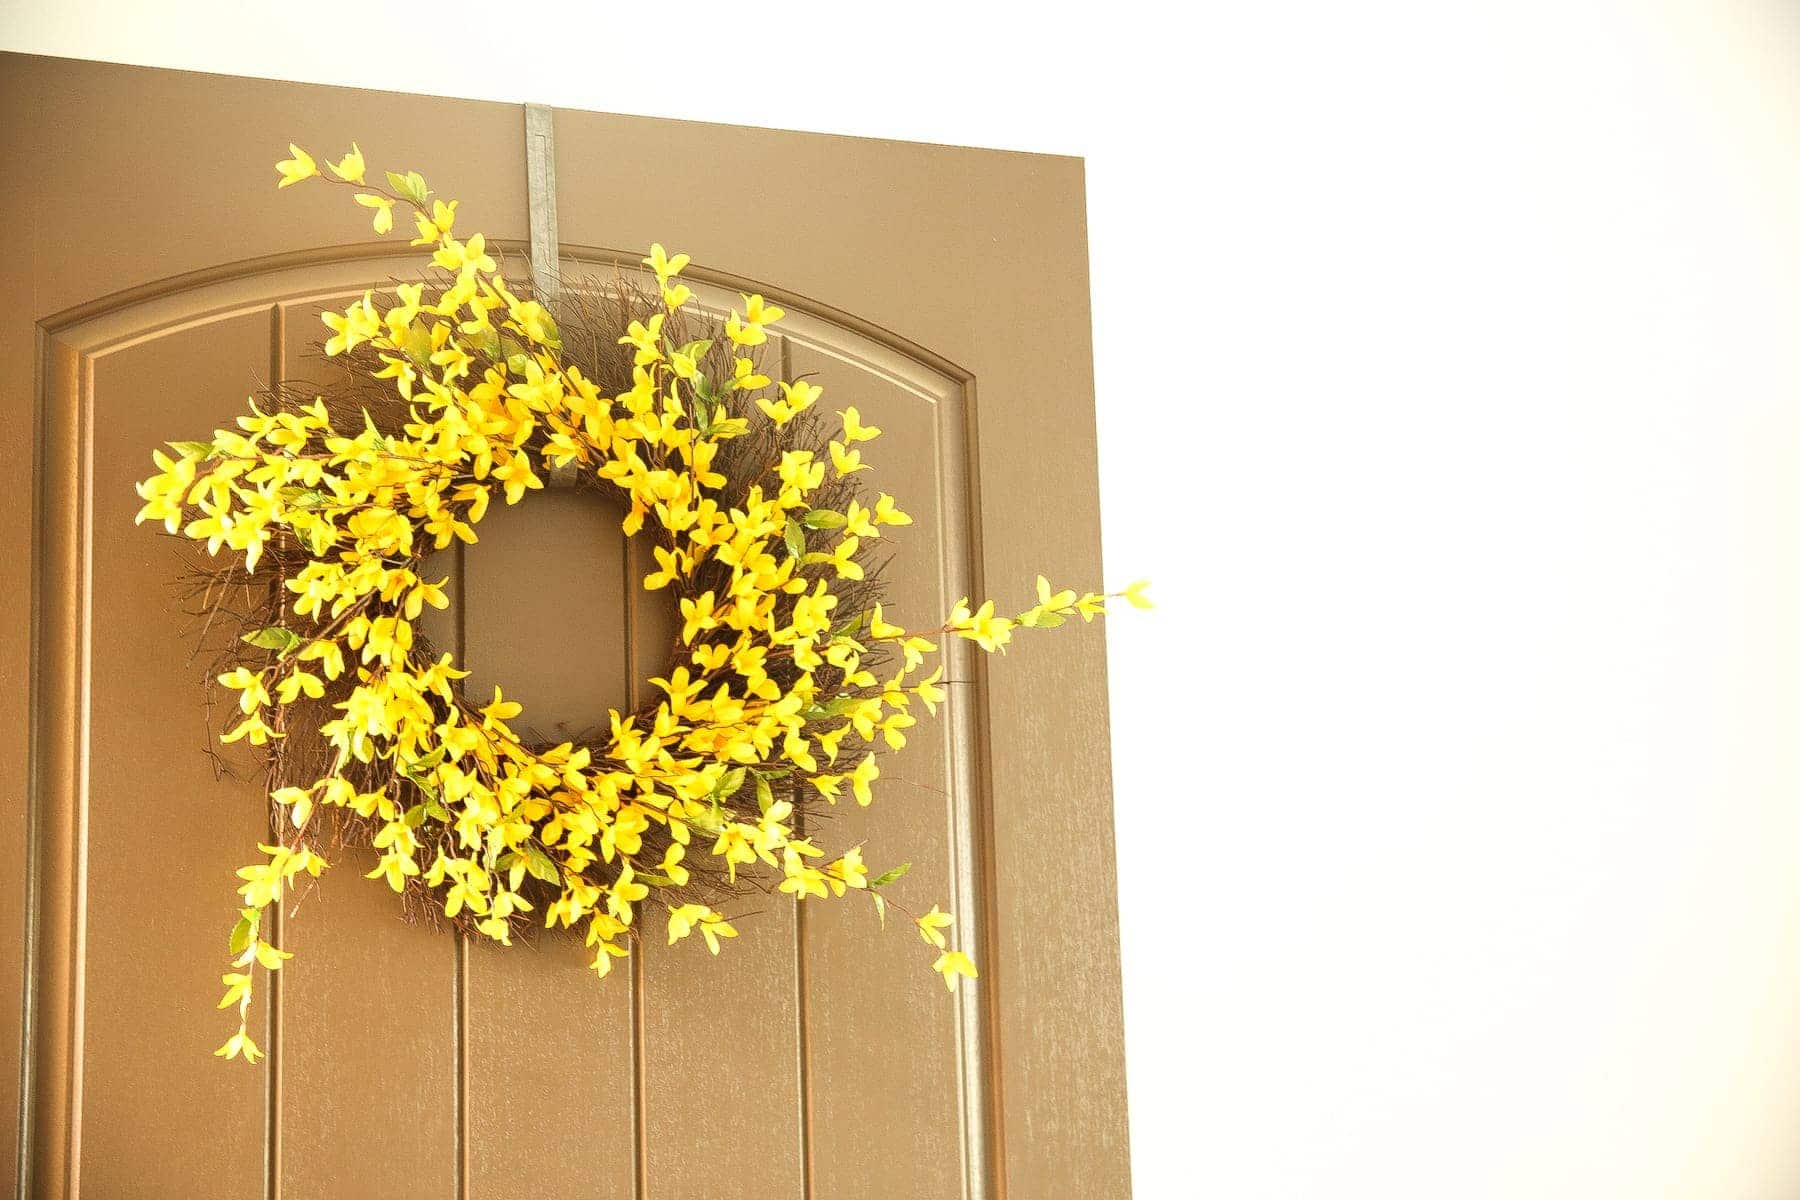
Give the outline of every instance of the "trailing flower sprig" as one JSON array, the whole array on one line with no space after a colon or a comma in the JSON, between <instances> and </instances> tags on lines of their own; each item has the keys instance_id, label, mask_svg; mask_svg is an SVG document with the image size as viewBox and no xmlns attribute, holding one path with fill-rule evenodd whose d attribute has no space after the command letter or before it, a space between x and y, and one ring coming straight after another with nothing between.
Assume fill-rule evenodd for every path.
<instances>
[{"instance_id":1,"label":"trailing flower sprig","mask_svg":"<svg viewBox=\"0 0 1800 1200\"><path fill-rule=\"evenodd\" d=\"M1010 617L963 600L939 626L913 632L889 622L882 606L838 613L844 582L862 580L868 547L911 519L888 494L824 503L827 484L868 470L862 450L882 433L847 406L825 452L783 447L755 482L727 494L720 449L764 421L779 433L821 400L817 384L768 377L754 357L783 310L749 294L712 338L678 343L664 329L694 298L681 276L689 258L655 245L645 259L662 305L631 318L617 341L630 366L631 388L609 395L566 355L553 313L509 288L481 234L454 236L458 202L436 199L417 172L387 172L386 187L371 183L359 146L324 171L298 146L279 166L280 188L317 178L348 186L382 235L405 213L442 278L373 292L324 317L327 355L373 354L408 418L385 429L366 413L352 425L323 402L250 411L206 442L176 442L157 452L139 514L257 572L271 546L282 547L280 619L243 637L257 652L218 676L240 711L220 741L272 747L287 735L290 706L321 704L329 764L316 778L273 790L283 833L243 870L222 1008L237 1007L240 1027L216 1053L258 1059L247 1021L256 967L275 971L289 955L263 936L266 911L323 869L321 812L355 814L379 858L368 877L428 894L444 914L505 945L523 920L582 930L599 977L628 952L652 903L662 909L669 943L697 934L714 955L739 931L695 884L700 867L733 886L742 872L763 872L797 901L863 892L886 923L887 889L907 866L870 877L859 846L827 850L799 827L805 804L871 803L881 773L875 747L904 748L917 703L933 715L945 697L941 648L947 637L1002 651L1017 630L1094 619L1114 596L1145 608L1141 583L1115 593L1059 591L1039 577L1036 604ZM654 565L642 586L674 592L682 621L673 662L652 684L661 698L636 714L609 713L609 730L592 744L535 747L513 730L523 710L496 685L491 698L465 696L453 656L422 654L414 628L425 609L448 606L447 582L422 575L427 554L472 541L492 502L519 503L553 471L569 469L618 491L629 504L625 533L654 535ZM936 906L912 919L949 990L978 969L945 935L954 918ZM385 783L365 787L373 763L386 768Z\"/></svg>"}]
</instances>

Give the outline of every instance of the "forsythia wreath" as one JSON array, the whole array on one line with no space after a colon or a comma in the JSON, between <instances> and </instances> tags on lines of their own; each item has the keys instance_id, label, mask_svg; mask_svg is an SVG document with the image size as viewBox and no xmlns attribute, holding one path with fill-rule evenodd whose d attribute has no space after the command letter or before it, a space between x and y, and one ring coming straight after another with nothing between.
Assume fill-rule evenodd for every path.
<instances>
[{"instance_id":1,"label":"forsythia wreath","mask_svg":"<svg viewBox=\"0 0 1800 1200\"><path fill-rule=\"evenodd\" d=\"M387 234L400 207L443 273L325 314L327 356L348 356L355 386L306 399L276 389L208 442L173 442L139 490L146 519L206 546L212 583L258 597L220 684L234 692L239 716L220 740L266 747L279 832L239 874L241 902L221 1008L236 1006L241 1023L217 1054L258 1059L246 1020L257 965L275 971L289 955L269 941L263 915L304 877L318 877L333 846L371 846L379 858L370 874L473 932L506 944L526 921L582 928L601 977L635 940L648 903L662 906L670 943L697 932L713 953L738 932L718 907L746 888L773 886L799 900L862 890L885 918L884 888L906 868L870 877L858 845L826 851L804 834L806 811L847 798L867 806L881 773L873 746L904 747L915 704L934 714L945 693L937 642L954 636L993 652L1018 629L1102 614L1109 594L1053 590L1040 576L1036 604L1011 618L962 601L942 625L921 632L888 621L867 556L884 528L911 523L890 495L861 492L862 446L881 433L847 406L831 437L814 411L819 386L765 376L757 349L783 311L753 294L718 327L690 310L684 256L651 247L655 289L624 284L608 302L566 300L553 312L502 277L480 234L452 237L457 203L434 198L416 171L371 184L356 146L330 170ZM656 566L642 586L673 591L683 624L656 696L591 739L544 746L513 730L522 709L496 686L491 698L464 696L453 655L432 651L414 626L426 607L446 608L445 582L424 577L427 554L468 542L495 499L516 505L558 471L627 500L626 534L651 536ZM977 968L944 934L954 918L936 907L913 918L950 990ZM328 175L293 146L278 187ZM1140 583L1114 594L1147 607Z\"/></svg>"}]
</instances>

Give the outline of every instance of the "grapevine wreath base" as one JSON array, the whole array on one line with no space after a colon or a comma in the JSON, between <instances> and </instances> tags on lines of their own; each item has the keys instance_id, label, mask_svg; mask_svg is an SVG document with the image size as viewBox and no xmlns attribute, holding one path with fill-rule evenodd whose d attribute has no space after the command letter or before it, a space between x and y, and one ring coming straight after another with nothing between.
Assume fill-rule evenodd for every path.
<instances>
[{"instance_id":1,"label":"grapevine wreath base","mask_svg":"<svg viewBox=\"0 0 1800 1200\"><path fill-rule=\"evenodd\" d=\"M566 290L552 308L503 277L481 234L455 237L456 202L436 199L418 174L391 172L374 184L356 147L325 174L303 150L279 165L282 186L316 178L348 187L384 234L406 213L433 271L323 316L344 374L324 390L266 389L232 429L157 451L139 515L205 547L195 596L213 623L242 622L216 674L237 712L219 740L263 748L276 831L241 878L222 1008L236 1007L240 1025L217 1054L258 1059L245 1019L258 976L290 956L268 940L264 914L347 846L375 851L372 872L410 904L502 944L533 925L579 930L602 977L655 919L670 943L698 933L713 953L738 932L728 915L746 893L782 892L800 900L865 893L885 923L885 888L906 866L870 876L861 847L816 845L805 816L841 802L869 805L881 772L875 749L901 750L921 708L932 715L945 694L939 646L949 636L997 651L1020 629L1103 613L1108 595L1055 590L1040 577L1036 604L1011 618L960 602L940 625L910 630L888 620L877 567L884 528L911 523L893 497L861 488L864 446L881 434L851 406L825 418L814 383L768 376L760 350L782 310L751 294L721 324L698 311L680 277L688 259L652 246L646 275L600 290ZM532 738L500 685L488 696L466 695L455 660L417 627L424 609L447 607L446 580L428 578L426 557L457 542L472 543L492 503L522 503L554 473L628 503L625 533L651 539L655 565L642 586L671 591L682 621L668 664L635 712L611 712L606 730L549 746ZM911 917L950 990L977 970L945 937L953 918L936 907ZM1145 604L1139 584L1114 594Z\"/></svg>"}]
</instances>

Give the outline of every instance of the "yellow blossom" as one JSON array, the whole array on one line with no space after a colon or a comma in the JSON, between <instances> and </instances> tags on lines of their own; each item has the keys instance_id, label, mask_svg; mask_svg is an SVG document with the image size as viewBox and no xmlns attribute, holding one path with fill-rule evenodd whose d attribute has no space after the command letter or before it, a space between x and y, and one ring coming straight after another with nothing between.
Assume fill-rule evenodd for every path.
<instances>
[{"instance_id":1,"label":"yellow blossom","mask_svg":"<svg viewBox=\"0 0 1800 1200\"><path fill-rule=\"evenodd\" d=\"M311 156L297 146L290 144L289 151L293 157L278 163L277 168L282 177L277 187L285 187L319 174L316 163Z\"/></svg>"},{"instance_id":2,"label":"yellow blossom","mask_svg":"<svg viewBox=\"0 0 1800 1200\"><path fill-rule=\"evenodd\" d=\"M353 142L351 150L337 163L332 165L331 170L342 180L356 184L363 184L366 167L364 158L358 145Z\"/></svg>"},{"instance_id":3,"label":"yellow blossom","mask_svg":"<svg viewBox=\"0 0 1800 1200\"><path fill-rule=\"evenodd\" d=\"M916 918L916 923L922 939L929 944L941 950L946 947L946 939L941 931L954 924L954 918L951 914L943 912L936 904L928 912Z\"/></svg>"},{"instance_id":4,"label":"yellow blossom","mask_svg":"<svg viewBox=\"0 0 1800 1200\"><path fill-rule=\"evenodd\" d=\"M933 969L941 974L948 990L956 992L959 977L978 978L978 972L972 960L961 951L946 951L933 963Z\"/></svg>"}]
</instances>

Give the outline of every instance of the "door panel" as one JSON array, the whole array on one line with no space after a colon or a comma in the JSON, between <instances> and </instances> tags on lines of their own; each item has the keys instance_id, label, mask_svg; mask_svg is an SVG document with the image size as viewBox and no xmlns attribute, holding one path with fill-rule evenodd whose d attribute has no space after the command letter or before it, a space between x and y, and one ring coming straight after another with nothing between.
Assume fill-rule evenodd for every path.
<instances>
[{"instance_id":1,"label":"door panel","mask_svg":"<svg viewBox=\"0 0 1800 1200\"><path fill-rule=\"evenodd\" d=\"M275 1035L267 1046L276 1116L269 1129L275 1176L285 1197L327 1197L343 1191L345 1163L357 1163L358 1185L369 1195L450 1195L455 1182L459 1075L455 1048L459 963L456 942L439 929L398 919L399 901L383 884L359 878L376 862L372 852L339 851L325 879L277 907L277 943L316 970L283 970L265 997ZM273 338L281 355L254 378L294 384L321 384L344 371L341 363L324 358L319 345L320 311L345 307L363 288L338 286L307 290L273 305ZM304 289L309 278L303 273L293 282Z\"/></svg>"},{"instance_id":2,"label":"door panel","mask_svg":"<svg viewBox=\"0 0 1800 1200\"><path fill-rule=\"evenodd\" d=\"M470 1195L504 1195L518 1189L574 1189L585 1195L631 1197L634 1186L633 986L628 971L597 981L578 938L551 935L508 949L477 939L464 941ZM625 539L619 527L626 508L596 493L550 487L511 507L497 504L478 528L479 541L453 553L461 568L453 578L450 610L460 633L456 647L472 693L490 697L496 684L526 707L515 727L554 742L607 727L606 707L623 705L629 689ZM573 1031L586 1052L572 1062L564 1045ZM572 1134L581 1148L569 1153Z\"/></svg>"},{"instance_id":3,"label":"door panel","mask_svg":"<svg viewBox=\"0 0 1800 1200\"><path fill-rule=\"evenodd\" d=\"M657 1195L702 1197L718 1189L724 1161L736 1160L729 1174L743 1196L802 1196L808 1171L804 1094L804 970L799 951L800 906L784 895L774 894L735 905L728 914L740 933L714 958L694 936L670 947L652 925L634 974L641 996L646 1173ZM642 699L650 678L665 675L680 620L640 583L655 567L647 539L633 539L631 589L635 643L634 703ZM765 351L777 362L783 338L772 335ZM688 852L697 859L711 848L698 836ZM564 273L580 281L583 265L565 260Z\"/></svg>"},{"instance_id":4,"label":"door panel","mask_svg":"<svg viewBox=\"0 0 1800 1200\"><path fill-rule=\"evenodd\" d=\"M952 708L909 729L905 754L883 758L880 799L866 810L847 800L829 810L821 840L840 847L863 842L872 875L909 860L914 868L890 889L896 910L882 931L868 902L811 905L806 914L804 957L820 966L808 975L812 1111L818 1146L817 1186L821 1195L852 1194L877 1179L893 1195L954 1195L965 1167L964 1119L956 1002L948 1002L938 977L920 969L924 953L905 911L924 913L934 902L963 913L976 911L957 898L951 847L955 810L968 798L968 784L951 773L949 743L966 708L967 686L947 669ZM824 387L822 404L834 410L854 403L862 419L884 431L866 453L876 466L863 474L872 492L886 491L902 499L913 525L883 528L883 550L894 555L886 617L910 628L933 625L969 587L964 546L950 538L940 494L941 475L965 470L960 441L960 388L955 382L915 368L911 386L815 338L790 337L787 370ZM882 1012L883 1038L870 1039L865 1022L869 1013ZM905 1069L896 1071L895 1053L904 1054ZM980 1066L972 1063L969 1084L978 1078Z\"/></svg>"},{"instance_id":5,"label":"door panel","mask_svg":"<svg viewBox=\"0 0 1800 1200\"><path fill-rule=\"evenodd\" d=\"M826 813L828 844L864 842L871 870L916 863L890 893L900 908L954 907L982 980L947 998L904 915L880 931L869 903L756 898L729 913L743 933L715 959L694 938L669 948L655 936L607 980L595 981L575 940L558 932L509 949L465 943L430 920L403 921L398 900L349 852L277 920L294 960L264 992L266 1065L217 1063L215 997L234 876L268 821L254 757L216 780L207 753L196 633L180 610L178 543L130 525L150 447L227 422L261 379L321 379L340 367L317 358L318 311L421 270L403 243L343 244L356 219L302 188L275 196L268 164L290 137L318 150L361 137L372 161L412 164L464 201L460 220L516 255L526 233L520 113L488 106L0 56L0 94L25 99L43 127L91 132L85 153L146 182L146 225L180 245L112 247L38 190L0 192L1 216L31 221L46 248L0 268L30 309L9 309L1 349L36 322L36 376L0 358L10 414L39 432L34 520L9 519L35 593L30 863L0 860L0 877L28 880L30 953L0 937L0 969L32 1001L11 1047L27 1063L25 1163L34 1195L490 1196L512 1194L972 1197L1124 1194L1125 1173L1110 884L1104 732L1069 715L1104 704L1098 631L1064 630L1050 650L1021 644L990 682L980 662L952 647L948 711L911 729L905 754L884 758L880 802ZM772 353L885 431L865 480L900 497L916 523L891 531L890 617L926 625L993 576L1022 602L1037 567L1073 584L1098 583L1078 172L1058 160L557 113L561 225L574 242L688 248L701 303L718 311L759 290L790 310ZM663 594L643 591L647 540L625 541L608 498L553 487L488 515L477 544L437 556L454 601L428 628L485 696L497 681L526 708L522 724L559 740L636 701L666 668L674 621ZM149 126L131 143L105 129L144 94L262 122L224 137L209 192L233 217L194 208L194 181L162 170L171 133ZM704 181L738 162L813 182L747 237L744 212L711 198ZM563 270L574 286L595 285L637 256L565 244ZM695 152L654 171L642 156L672 142ZM977 387L983 420L1010 431L1004 451L977 437ZM640 184L686 162L673 195ZM52 143L7 130L21 153L43 157ZM1055 314L1019 314L1045 294L1061 294ZM60 180L96 169L87 161L48 168Z\"/></svg>"},{"instance_id":6,"label":"door panel","mask_svg":"<svg viewBox=\"0 0 1800 1200\"><path fill-rule=\"evenodd\" d=\"M183 608L182 580L190 554L174 538L94 539L91 545L87 656L102 667L87 673L84 891L80 955L81 1116L94 1135L80 1142L82 1176L93 1195L131 1195L152 1179L198 1192L227 1180L261 1181L268 1080L204 1070L214 1030L190 1017L213 1007L222 966L221 915L229 916L242 852L267 836L268 820L256 779L215 779L196 664L208 659ZM93 360L91 421L92 523L102 529L129 527L135 512L134 478L142 474L142 446L209 432L218 416L241 402L247 372L267 372L270 320L266 309L177 328ZM188 702L159 702L158 678L179 682ZM155 1103L144 1103L147 1080L159 1080Z\"/></svg>"}]
</instances>

